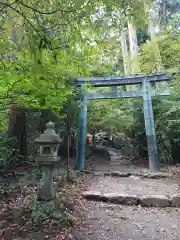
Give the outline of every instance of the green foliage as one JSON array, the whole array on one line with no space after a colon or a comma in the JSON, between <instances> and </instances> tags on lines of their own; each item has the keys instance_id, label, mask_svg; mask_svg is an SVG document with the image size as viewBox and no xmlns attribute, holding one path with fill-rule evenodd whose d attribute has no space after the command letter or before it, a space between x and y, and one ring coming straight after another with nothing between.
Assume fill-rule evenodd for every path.
<instances>
[{"instance_id":1,"label":"green foliage","mask_svg":"<svg viewBox=\"0 0 180 240\"><path fill-rule=\"evenodd\" d=\"M31 215L31 219L33 224L36 225L40 225L44 220L48 219L52 219L56 220L63 226L71 225L72 223L72 216L68 210L66 209L66 205L65 201L69 201L60 193L59 193L54 201L44 202L33 200L29 206L27 207L30 209Z\"/></svg>"},{"instance_id":2,"label":"green foliage","mask_svg":"<svg viewBox=\"0 0 180 240\"><path fill-rule=\"evenodd\" d=\"M155 41L147 43L141 46L142 53L140 58L141 64L141 68L142 72L148 73L157 72L157 62L155 56L155 51L158 43L161 60L162 65L164 70L166 70L170 74L174 73L177 79L170 84L163 85L166 87L170 87L171 91L171 96L167 98L167 97L158 98L153 102L153 106L155 117L157 135L157 139L159 151L162 160L169 163L172 163L172 161L180 161L176 158L179 154L179 147L180 141L178 133L179 133L179 114L180 104L179 97L180 81L179 77L180 67L179 55L178 54L180 47L180 40L179 36L175 36L173 31L168 33L160 36L155 39Z\"/></svg>"},{"instance_id":3,"label":"green foliage","mask_svg":"<svg viewBox=\"0 0 180 240\"><path fill-rule=\"evenodd\" d=\"M94 101L89 104L88 115L88 131L92 133L95 128L98 132L100 129L106 131L111 132L112 129L115 129L117 131L126 131L133 123L133 109L128 108L133 104L128 100L120 99L122 100L116 100L96 101Z\"/></svg>"},{"instance_id":4,"label":"green foliage","mask_svg":"<svg viewBox=\"0 0 180 240\"><path fill-rule=\"evenodd\" d=\"M4 168L4 169L10 165L8 164L14 163L12 162L17 161L18 154L17 152L16 152L17 154L15 157L12 152L17 150L15 149L10 149L10 142L12 141L16 141L16 139L8 137L7 133L3 133L3 131L0 135L0 168Z\"/></svg>"}]
</instances>

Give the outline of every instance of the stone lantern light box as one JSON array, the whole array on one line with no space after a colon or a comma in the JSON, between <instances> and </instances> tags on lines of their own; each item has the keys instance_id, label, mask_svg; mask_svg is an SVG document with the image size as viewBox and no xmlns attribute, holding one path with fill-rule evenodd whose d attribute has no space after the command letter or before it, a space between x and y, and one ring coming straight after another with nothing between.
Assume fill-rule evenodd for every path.
<instances>
[{"instance_id":1,"label":"stone lantern light box","mask_svg":"<svg viewBox=\"0 0 180 240\"><path fill-rule=\"evenodd\" d=\"M51 159L56 161L57 160L57 156L59 145L61 142L60 136L57 134L56 133L54 129L54 124L53 122L49 122L46 124L46 128L47 128L43 134L41 134L37 139L36 137L35 143L39 145L40 146L39 151L39 161L43 160L44 162L45 160L47 161Z\"/></svg>"}]
</instances>

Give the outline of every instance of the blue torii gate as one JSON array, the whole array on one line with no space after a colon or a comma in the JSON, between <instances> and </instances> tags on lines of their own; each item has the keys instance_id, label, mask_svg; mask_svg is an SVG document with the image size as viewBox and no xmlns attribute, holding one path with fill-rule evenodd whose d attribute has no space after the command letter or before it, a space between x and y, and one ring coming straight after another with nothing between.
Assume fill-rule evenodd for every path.
<instances>
[{"instance_id":1,"label":"blue torii gate","mask_svg":"<svg viewBox=\"0 0 180 240\"><path fill-rule=\"evenodd\" d=\"M160 170L159 161L157 148L156 137L152 104L152 96L163 95L161 96L166 96L170 95L170 88L164 89L153 90L150 83L161 82L166 82L174 79L164 73L155 73L157 74L145 75L135 75L115 77L94 77L87 80L80 78L76 81L76 85L80 87L88 83L95 87L112 87L112 92L94 93L85 93L81 102L80 125L80 129L78 146L78 150L76 162L76 169L83 169L84 167L85 148L86 136L87 110L88 100L107 99L124 98L143 97L144 109L144 114L145 126L147 141L148 148L149 166L151 172L156 172ZM139 84L142 86L141 90L133 91L118 91L117 86L135 85Z\"/></svg>"}]
</instances>

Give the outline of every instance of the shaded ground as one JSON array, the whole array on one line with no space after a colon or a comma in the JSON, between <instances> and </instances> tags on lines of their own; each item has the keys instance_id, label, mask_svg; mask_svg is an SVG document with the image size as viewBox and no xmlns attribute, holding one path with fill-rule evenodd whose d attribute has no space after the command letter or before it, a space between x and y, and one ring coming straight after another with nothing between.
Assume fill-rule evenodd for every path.
<instances>
[{"instance_id":1,"label":"shaded ground","mask_svg":"<svg viewBox=\"0 0 180 240\"><path fill-rule=\"evenodd\" d=\"M96 240L94 239L103 240L167 240L179 240L180 230L179 226L180 218L180 209L175 209L167 208L163 209L151 208L145 208L134 206L120 206L111 204L88 202L89 212L88 216L84 224L81 228L81 234L84 240Z\"/></svg>"}]
</instances>

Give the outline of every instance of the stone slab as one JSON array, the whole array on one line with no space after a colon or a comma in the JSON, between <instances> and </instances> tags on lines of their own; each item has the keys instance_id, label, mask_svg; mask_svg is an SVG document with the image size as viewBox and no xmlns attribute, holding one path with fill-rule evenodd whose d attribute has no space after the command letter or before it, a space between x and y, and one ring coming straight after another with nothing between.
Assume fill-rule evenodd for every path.
<instances>
[{"instance_id":1,"label":"stone slab","mask_svg":"<svg viewBox=\"0 0 180 240\"><path fill-rule=\"evenodd\" d=\"M92 191L86 191L82 193L82 196L87 199L97 201L102 200L101 193L100 192Z\"/></svg>"},{"instance_id":2,"label":"stone slab","mask_svg":"<svg viewBox=\"0 0 180 240\"><path fill-rule=\"evenodd\" d=\"M170 205L170 201L168 197L164 195L152 195L150 196L144 196L140 198L140 203L142 206L151 207L169 207Z\"/></svg>"},{"instance_id":3,"label":"stone slab","mask_svg":"<svg viewBox=\"0 0 180 240\"><path fill-rule=\"evenodd\" d=\"M104 176L119 177L129 177L130 175L130 173L126 173L115 171L111 171L113 172L106 172L105 171Z\"/></svg>"},{"instance_id":4,"label":"stone slab","mask_svg":"<svg viewBox=\"0 0 180 240\"><path fill-rule=\"evenodd\" d=\"M152 195L139 197L135 195L131 195L124 193L119 193L115 192L109 193L103 193L95 191L87 191L82 193L82 196L88 200L97 201L101 201L118 204L127 205L137 205L139 204L145 207L161 207L159 208L168 207L180 207L180 195L173 195L170 200L166 195Z\"/></svg>"},{"instance_id":5,"label":"stone slab","mask_svg":"<svg viewBox=\"0 0 180 240\"><path fill-rule=\"evenodd\" d=\"M152 173L135 173L123 172L115 171L111 171L109 172L104 172L104 176L118 177L122 177L137 176L141 178L159 179L163 178L167 178L171 177L171 174L162 172Z\"/></svg>"},{"instance_id":6,"label":"stone slab","mask_svg":"<svg viewBox=\"0 0 180 240\"><path fill-rule=\"evenodd\" d=\"M171 174L163 172L157 172L155 173L149 173L148 179L149 178L155 179L166 178L171 177Z\"/></svg>"},{"instance_id":7,"label":"stone slab","mask_svg":"<svg viewBox=\"0 0 180 240\"><path fill-rule=\"evenodd\" d=\"M137 196L133 195L126 195L123 200L122 204L127 205L138 205L139 200Z\"/></svg>"},{"instance_id":8,"label":"stone slab","mask_svg":"<svg viewBox=\"0 0 180 240\"><path fill-rule=\"evenodd\" d=\"M137 205L138 203L138 197L134 195L130 195L122 193L104 193L106 194L102 194L102 196L103 200L109 202L113 203L117 203L125 205Z\"/></svg>"},{"instance_id":9,"label":"stone slab","mask_svg":"<svg viewBox=\"0 0 180 240\"><path fill-rule=\"evenodd\" d=\"M174 207L180 207L180 195L173 195L171 198L171 206Z\"/></svg>"},{"instance_id":10,"label":"stone slab","mask_svg":"<svg viewBox=\"0 0 180 240\"><path fill-rule=\"evenodd\" d=\"M120 204L127 205L137 205L139 200L137 196L133 195L129 195L124 193L107 193L101 194L100 192L88 191L87 191L82 194L86 199L97 201L103 201L107 202Z\"/></svg>"},{"instance_id":11,"label":"stone slab","mask_svg":"<svg viewBox=\"0 0 180 240\"><path fill-rule=\"evenodd\" d=\"M123 198L119 193L106 193L102 194L102 200L106 202L108 202L122 204Z\"/></svg>"}]
</instances>

